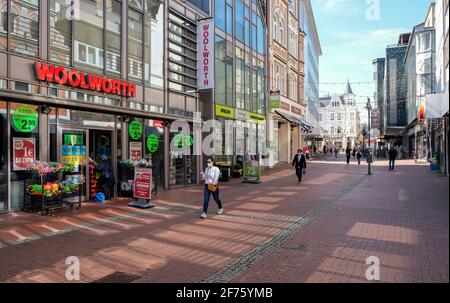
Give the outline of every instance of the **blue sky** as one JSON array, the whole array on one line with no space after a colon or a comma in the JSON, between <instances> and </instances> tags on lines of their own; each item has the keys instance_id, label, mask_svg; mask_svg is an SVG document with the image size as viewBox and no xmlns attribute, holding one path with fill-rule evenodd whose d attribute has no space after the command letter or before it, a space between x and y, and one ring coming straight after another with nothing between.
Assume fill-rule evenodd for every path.
<instances>
[{"instance_id":1,"label":"blue sky","mask_svg":"<svg viewBox=\"0 0 450 303\"><path fill-rule=\"evenodd\" d=\"M348 77L351 82L372 81L373 76L372 59L385 56L386 45L397 43L399 34L405 32L411 32L413 27L418 24L424 22L431 0L311 0L322 47L323 55L320 59L320 82L346 82ZM351 86L355 94L363 96L373 96L373 84L355 85ZM324 85L320 84L321 95L326 92L335 93L342 93L346 86L340 85ZM366 102L367 97L357 97L358 103ZM379 19L377 20L376 10L370 10L379 6ZM375 12L375 14L370 14L366 17L367 12Z\"/></svg>"}]
</instances>

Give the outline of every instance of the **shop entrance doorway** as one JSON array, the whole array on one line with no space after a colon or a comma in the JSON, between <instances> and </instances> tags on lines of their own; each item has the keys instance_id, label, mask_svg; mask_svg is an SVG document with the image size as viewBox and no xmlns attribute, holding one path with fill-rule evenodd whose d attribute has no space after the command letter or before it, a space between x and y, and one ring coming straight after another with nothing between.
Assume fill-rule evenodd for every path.
<instances>
[{"instance_id":1,"label":"shop entrance doorway","mask_svg":"<svg viewBox=\"0 0 450 303\"><path fill-rule=\"evenodd\" d=\"M79 173L78 180L84 180L82 191L82 201L94 200L97 193L104 191L100 184L100 174L95 170L95 166L101 162L102 155L105 155L110 162L115 173L114 149L113 130L73 128L62 128L60 132L60 139L59 158L61 162L69 162L75 165L75 170ZM112 190L110 195L114 196L114 190Z\"/></svg>"}]
</instances>

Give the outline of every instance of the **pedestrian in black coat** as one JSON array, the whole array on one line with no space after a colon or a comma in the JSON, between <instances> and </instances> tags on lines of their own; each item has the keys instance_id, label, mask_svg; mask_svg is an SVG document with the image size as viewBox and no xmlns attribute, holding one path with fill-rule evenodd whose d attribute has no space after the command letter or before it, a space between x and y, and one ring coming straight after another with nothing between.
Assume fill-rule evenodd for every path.
<instances>
[{"instance_id":1,"label":"pedestrian in black coat","mask_svg":"<svg viewBox=\"0 0 450 303\"><path fill-rule=\"evenodd\" d=\"M113 191L113 188L116 183L114 176L113 168L111 162L106 155L102 155L100 156L101 162L95 167L95 171L100 172L100 184L103 188L103 191L105 195L106 200L112 199L111 198L111 191Z\"/></svg>"},{"instance_id":2,"label":"pedestrian in black coat","mask_svg":"<svg viewBox=\"0 0 450 303\"><path fill-rule=\"evenodd\" d=\"M347 164L350 164L351 154L352 150L349 145L348 147L347 145L346 152Z\"/></svg>"},{"instance_id":3,"label":"pedestrian in black coat","mask_svg":"<svg viewBox=\"0 0 450 303\"><path fill-rule=\"evenodd\" d=\"M298 153L295 156L292 163L292 166L294 166L296 170L296 174L298 179L298 183L300 183L302 181L302 177L306 168L306 158L301 149L298 149Z\"/></svg>"},{"instance_id":4,"label":"pedestrian in black coat","mask_svg":"<svg viewBox=\"0 0 450 303\"><path fill-rule=\"evenodd\" d=\"M392 171L394 170L395 162L395 161L397 157L397 151L393 145L392 145L389 150L388 152L389 158L389 170Z\"/></svg>"}]
</instances>

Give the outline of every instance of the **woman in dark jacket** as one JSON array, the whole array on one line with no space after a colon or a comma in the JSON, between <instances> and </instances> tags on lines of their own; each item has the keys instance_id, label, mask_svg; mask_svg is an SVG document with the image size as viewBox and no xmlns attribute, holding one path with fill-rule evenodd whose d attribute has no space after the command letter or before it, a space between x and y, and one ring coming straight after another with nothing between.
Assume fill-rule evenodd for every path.
<instances>
[{"instance_id":1,"label":"woman in dark jacket","mask_svg":"<svg viewBox=\"0 0 450 303\"><path fill-rule=\"evenodd\" d=\"M95 171L99 172L101 173L100 180L100 184L103 188L106 200L109 200L111 197L111 191L115 184L115 180L114 175L112 164L111 162L106 155L102 155L100 156L101 162L95 167Z\"/></svg>"}]
</instances>

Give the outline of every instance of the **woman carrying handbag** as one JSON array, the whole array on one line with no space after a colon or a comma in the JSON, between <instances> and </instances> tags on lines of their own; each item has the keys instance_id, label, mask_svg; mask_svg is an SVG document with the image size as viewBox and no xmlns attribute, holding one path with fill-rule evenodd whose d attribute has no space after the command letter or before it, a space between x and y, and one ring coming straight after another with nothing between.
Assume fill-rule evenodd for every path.
<instances>
[{"instance_id":1,"label":"woman carrying handbag","mask_svg":"<svg viewBox=\"0 0 450 303\"><path fill-rule=\"evenodd\" d=\"M211 194L213 195L213 198L216 202L219 208L218 213L219 215L223 214L223 209L222 204L219 197L219 193L218 180L220 175L220 171L218 167L214 166L214 160L210 156L207 160L207 164L208 166L205 170L205 172L201 172L201 178L205 181L204 192L204 197L203 212L201 216L202 219L206 219L207 215L208 207Z\"/></svg>"}]
</instances>

